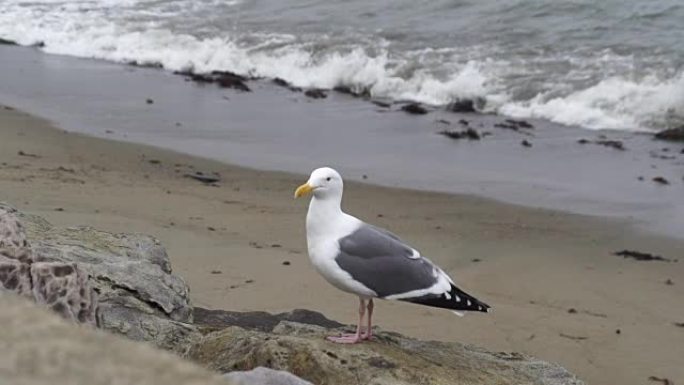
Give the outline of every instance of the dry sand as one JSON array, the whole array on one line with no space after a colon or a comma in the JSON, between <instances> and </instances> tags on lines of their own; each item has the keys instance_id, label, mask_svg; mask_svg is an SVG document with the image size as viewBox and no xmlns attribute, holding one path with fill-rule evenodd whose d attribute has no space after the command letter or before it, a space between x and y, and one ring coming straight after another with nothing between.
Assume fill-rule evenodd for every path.
<instances>
[{"instance_id":1,"label":"dry sand","mask_svg":"<svg viewBox=\"0 0 684 385\"><path fill-rule=\"evenodd\" d=\"M446 311L393 302L378 302L375 320L381 327L420 338L455 341L480 345L493 350L519 351L562 364L592 384L647 384L649 376L666 377L677 383L684 380L684 328L674 324L684 321L684 241L637 232L626 224L603 219L509 205L473 197L410 191L348 182L345 195L345 210L397 233L452 274L460 286L492 305L495 312L458 318ZM237 310L283 311L306 307L343 322L355 323L357 299L330 286L311 268L306 254L304 224L307 201L292 199L293 190L307 176L250 170L139 145L102 140L64 132L35 117L0 107L0 199L62 225L87 225L118 232L144 232L158 237L169 251L175 271L188 281L196 306ZM634 249L681 259L677 262L640 262L611 255L621 249ZM216 188L182 176L195 170L220 173L222 180Z\"/></svg>"}]
</instances>

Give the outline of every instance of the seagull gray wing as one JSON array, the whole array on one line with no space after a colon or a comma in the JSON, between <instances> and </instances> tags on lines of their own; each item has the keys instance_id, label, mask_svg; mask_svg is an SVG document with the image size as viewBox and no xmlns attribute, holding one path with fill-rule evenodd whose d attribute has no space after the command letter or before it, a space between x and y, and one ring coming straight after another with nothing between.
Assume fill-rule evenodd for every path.
<instances>
[{"instance_id":1,"label":"seagull gray wing","mask_svg":"<svg viewBox=\"0 0 684 385\"><path fill-rule=\"evenodd\" d=\"M397 236L382 229L364 223L355 231L339 240L339 252L335 259L338 265L356 280L375 292L380 297L384 297L406 293L431 287L437 283L441 271L428 260L421 257L413 257L418 254L414 249L402 242Z\"/></svg>"},{"instance_id":2,"label":"seagull gray wing","mask_svg":"<svg viewBox=\"0 0 684 385\"><path fill-rule=\"evenodd\" d=\"M378 297L406 301L434 307L456 310L485 311L490 307L456 287L451 280L442 270L405 243L398 237L386 230L364 223L358 229L338 240L339 251L335 259L336 263L355 280L375 292Z\"/></svg>"}]
</instances>

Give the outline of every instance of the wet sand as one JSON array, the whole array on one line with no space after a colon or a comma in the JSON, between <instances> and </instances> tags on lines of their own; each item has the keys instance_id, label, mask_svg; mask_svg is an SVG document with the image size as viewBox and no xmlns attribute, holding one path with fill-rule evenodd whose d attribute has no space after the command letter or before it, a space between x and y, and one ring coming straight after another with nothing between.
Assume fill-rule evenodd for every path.
<instances>
[{"instance_id":1,"label":"wet sand","mask_svg":"<svg viewBox=\"0 0 684 385\"><path fill-rule=\"evenodd\" d=\"M246 167L302 173L326 162L343 172L347 180L363 181L362 176L367 174L373 184L481 196L515 204L627 219L650 231L684 238L684 155L680 144L653 140L652 136L627 131L594 131L537 120L528 120L535 128L516 131L506 127L505 117L488 114L453 113L438 107L423 115L410 115L401 110L402 103L382 107L363 99L337 92L328 92L325 99L311 99L302 92L293 92L266 79L247 82L252 92L242 92L210 84L196 83L166 71L56 55L47 55L35 49L0 45L3 66L0 72L0 102L49 119L66 130L112 139L148 144ZM463 122L483 135L491 134L476 141L450 139L436 133L443 130L464 130ZM623 151L594 143L601 140L618 141L624 144ZM667 187L652 181L659 176L669 180ZM522 140L527 140L532 147L522 146ZM581 138L591 142L586 144L577 143Z\"/></svg>"},{"instance_id":2,"label":"wet sand","mask_svg":"<svg viewBox=\"0 0 684 385\"><path fill-rule=\"evenodd\" d=\"M421 338L465 342L496 350L518 351L560 363L592 384L645 384L649 376L666 377L676 382L684 377L684 329L674 324L684 321L684 241L647 234L619 221L505 204L477 197L381 187L353 182L346 184L345 203L346 211L396 232L455 277L457 284L492 305L495 312L457 318L449 312L409 304L383 301L377 304L376 321L381 327ZM292 199L293 189L307 178L303 175L256 171L149 147L88 137L57 129L41 119L0 107L0 199L62 225L90 225L111 231L142 232L157 236L168 249L175 271L189 283L196 306L237 310L282 311L306 307L348 324L356 321L356 299L329 286L311 267L306 254L304 224L307 201ZM633 249L679 259L679 262L637 261L611 255L621 249ZM196 171L220 174L218 186L207 186L183 175Z\"/></svg>"}]
</instances>

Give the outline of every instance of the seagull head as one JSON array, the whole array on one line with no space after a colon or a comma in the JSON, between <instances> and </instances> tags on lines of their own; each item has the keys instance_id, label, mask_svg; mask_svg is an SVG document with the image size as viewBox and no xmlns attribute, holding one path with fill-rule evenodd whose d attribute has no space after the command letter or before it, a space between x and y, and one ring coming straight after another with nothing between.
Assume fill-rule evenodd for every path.
<instances>
[{"instance_id":1,"label":"seagull head","mask_svg":"<svg viewBox=\"0 0 684 385\"><path fill-rule=\"evenodd\" d=\"M296 198L312 193L317 199L325 199L329 197L337 197L341 199L343 188L343 183L341 175L334 169L327 167L323 167L317 169L312 172L307 182L296 189L294 196Z\"/></svg>"}]
</instances>

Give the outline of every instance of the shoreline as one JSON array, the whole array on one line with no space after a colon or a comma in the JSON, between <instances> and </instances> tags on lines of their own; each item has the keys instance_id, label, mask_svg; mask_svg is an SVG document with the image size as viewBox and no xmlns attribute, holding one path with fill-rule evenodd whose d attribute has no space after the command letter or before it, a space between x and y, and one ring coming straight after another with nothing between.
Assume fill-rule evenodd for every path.
<instances>
[{"instance_id":1,"label":"shoreline","mask_svg":"<svg viewBox=\"0 0 684 385\"><path fill-rule=\"evenodd\" d=\"M636 230L626 222L513 205L472 196L424 192L348 182L345 194L345 209L370 222L389 228L444 268L466 289L495 307L491 316L454 317L451 313L409 304L383 301L377 305L377 325L420 338L473 343L490 349L519 351L561 364L591 383L641 384L651 375L670 378L684 377L678 358L683 355L684 337L675 323L684 320L680 300L684 294L683 241ZM0 190L5 201L64 226L87 225L114 232L143 232L157 237L166 246L176 272L188 282L195 306L226 309L280 311L306 307L347 323L354 323L354 298L331 287L315 273L306 256L304 222L306 203L292 200L292 190L307 177L287 173L252 170L143 145L94 138L57 129L44 120L13 110L0 109ZM639 262L611 254L622 249L632 249L676 259L680 262ZM183 176L196 171L221 175L217 188Z\"/></svg>"},{"instance_id":2,"label":"shoreline","mask_svg":"<svg viewBox=\"0 0 684 385\"><path fill-rule=\"evenodd\" d=\"M630 220L636 226L656 233L680 237L684 235L684 184L681 180L683 155L676 143L660 142L638 133L606 131L595 132L531 119L534 129L527 133L499 127L506 124L503 116L433 111L426 115L408 115L396 104L387 109L342 93L330 93L326 99L318 100L265 81L248 82L253 92L246 93L211 85L201 86L165 71L41 53L31 48L0 46L1 53L9 59L5 71L0 76L0 103L11 104L31 113L45 117L64 128L93 136L153 145L249 168L300 172L328 163L344 173L347 180L366 181L378 185L479 196L513 204ZM454 140L438 134L442 130L455 131L465 129L459 121L464 121L479 132L492 134L478 141ZM622 142L625 150L607 147L602 142ZM655 183L657 177L669 181L669 185ZM26 73L36 74L37 83L26 77ZM352 155L346 148L355 148Z\"/></svg>"}]
</instances>

